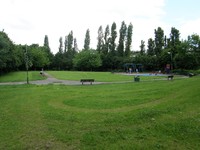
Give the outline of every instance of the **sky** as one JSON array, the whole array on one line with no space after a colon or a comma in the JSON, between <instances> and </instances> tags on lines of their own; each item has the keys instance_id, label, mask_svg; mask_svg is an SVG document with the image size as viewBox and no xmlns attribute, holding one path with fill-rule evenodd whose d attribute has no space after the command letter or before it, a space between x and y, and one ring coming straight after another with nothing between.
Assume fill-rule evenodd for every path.
<instances>
[{"instance_id":1,"label":"sky","mask_svg":"<svg viewBox=\"0 0 200 150\"><path fill-rule=\"evenodd\" d=\"M103 26L104 32L107 25L111 26L114 21L117 25L118 36L119 38L119 31L122 21L125 21L127 27L131 22L133 26L132 50L138 50L142 39L147 47L148 38L154 38L154 30L160 27L164 30L164 34L169 37L172 26L179 30L181 39L187 39L188 35L196 34L200 35L200 9L198 8L200 5L200 0L0 0L1 7L0 12L0 31L4 30L15 44L28 44L26 45L36 44L43 45L45 35L47 35L49 40L49 46L54 54L58 52L59 42L59 38L62 37L64 42L65 35L68 35L72 30L75 39L76 37L79 50L83 49L84 41L87 28L90 30L90 47L96 49L98 32L99 27ZM119 43L117 39L116 44Z\"/></svg>"}]
</instances>

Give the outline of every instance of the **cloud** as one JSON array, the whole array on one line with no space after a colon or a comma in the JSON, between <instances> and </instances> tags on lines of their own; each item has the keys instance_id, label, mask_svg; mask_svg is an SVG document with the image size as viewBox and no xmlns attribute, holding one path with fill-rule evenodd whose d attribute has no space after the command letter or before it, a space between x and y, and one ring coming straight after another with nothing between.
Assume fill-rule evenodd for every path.
<instances>
[{"instance_id":1,"label":"cloud","mask_svg":"<svg viewBox=\"0 0 200 150\"><path fill-rule=\"evenodd\" d=\"M165 4L165 0L154 0L152 1L146 0L107 0L41 0L2 0L1 6L5 6L0 11L0 16L1 20L0 24L0 28L4 28L6 33L8 33L10 37L15 43L28 44L36 43L43 45L45 35L48 35L51 49L55 54L58 50L60 36L65 37L71 30L73 31L78 43L79 48L82 50L86 31L89 27L91 38L91 47L96 49L97 39L97 32L100 25L105 29L106 25L111 26L113 22L117 22L117 31L119 31L122 21L125 21L127 25L131 22L133 25L133 49L139 49L140 40L146 40L154 35L154 29L160 26L165 28L167 25L163 23L161 18L165 15L165 11L163 11Z\"/></svg>"},{"instance_id":2,"label":"cloud","mask_svg":"<svg viewBox=\"0 0 200 150\"><path fill-rule=\"evenodd\" d=\"M185 21L183 22L182 23L180 27L180 30L181 36L183 39L187 39L188 36L193 34L197 34L200 35L200 27L199 29L200 23L200 18L197 18L197 19Z\"/></svg>"}]
</instances>

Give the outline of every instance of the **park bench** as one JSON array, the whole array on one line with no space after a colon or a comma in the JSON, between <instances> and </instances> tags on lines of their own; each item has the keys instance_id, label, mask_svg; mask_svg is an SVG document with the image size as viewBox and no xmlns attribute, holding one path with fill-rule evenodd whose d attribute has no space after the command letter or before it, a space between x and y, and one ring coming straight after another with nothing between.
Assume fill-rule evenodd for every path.
<instances>
[{"instance_id":1,"label":"park bench","mask_svg":"<svg viewBox=\"0 0 200 150\"><path fill-rule=\"evenodd\" d=\"M169 79L172 80L174 76L175 75L168 75L167 77L168 81Z\"/></svg>"},{"instance_id":2,"label":"park bench","mask_svg":"<svg viewBox=\"0 0 200 150\"><path fill-rule=\"evenodd\" d=\"M82 86L84 82L90 82L91 86L93 81L94 83L94 79L81 79L80 82L82 82Z\"/></svg>"}]
</instances>

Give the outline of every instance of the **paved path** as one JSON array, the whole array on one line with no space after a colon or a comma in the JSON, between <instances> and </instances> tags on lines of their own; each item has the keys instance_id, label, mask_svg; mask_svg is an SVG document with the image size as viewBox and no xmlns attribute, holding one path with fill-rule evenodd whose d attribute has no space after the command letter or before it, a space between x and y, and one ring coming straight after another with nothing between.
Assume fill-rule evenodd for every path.
<instances>
[{"instance_id":1,"label":"paved path","mask_svg":"<svg viewBox=\"0 0 200 150\"><path fill-rule=\"evenodd\" d=\"M79 85L83 84L79 81L63 80L61 80L57 79L46 73L44 73L47 78L48 79L43 80L29 81L29 84L44 85L53 84L57 84L72 85ZM23 82L8 82L0 83L0 85L17 85L26 84L27 82L25 81ZM94 82L91 84L104 84L107 82ZM91 83L84 83L84 85L88 84L88 85Z\"/></svg>"},{"instance_id":2,"label":"paved path","mask_svg":"<svg viewBox=\"0 0 200 150\"><path fill-rule=\"evenodd\" d=\"M29 81L30 84L41 85L56 84L71 85L81 85L82 83L79 81L63 80L61 80L57 79L46 73L44 73L47 78L48 79L43 80L31 81ZM0 85L20 85L28 83L25 81L23 82L8 82L0 83ZM119 83L129 83L134 81L123 81L121 82L94 82L91 84L104 84ZM168 80L164 78L162 79L152 79L155 80ZM180 78L189 78L185 76L180 76L182 77L177 77ZM84 83L84 85L90 85L90 83L88 82L86 83Z\"/></svg>"}]
</instances>

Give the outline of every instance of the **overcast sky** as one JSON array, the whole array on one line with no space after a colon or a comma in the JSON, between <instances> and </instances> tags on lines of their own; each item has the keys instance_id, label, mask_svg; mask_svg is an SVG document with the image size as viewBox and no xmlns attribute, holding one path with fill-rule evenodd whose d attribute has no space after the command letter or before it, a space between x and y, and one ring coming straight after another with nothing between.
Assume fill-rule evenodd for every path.
<instances>
[{"instance_id":1,"label":"overcast sky","mask_svg":"<svg viewBox=\"0 0 200 150\"><path fill-rule=\"evenodd\" d=\"M89 47L96 48L97 42L98 28L102 25L104 30L107 25L111 26L114 21L117 25L117 31L119 31L122 20L129 26L130 22L133 24L133 35L132 50L138 50L140 45L141 40L144 40L146 45L149 38L154 38L154 29L161 27L164 31L164 32L168 37L172 26L180 31L181 35L181 39L186 39L188 35L195 33L200 34L200 0L0 0L1 7L0 12L0 30L4 30L15 44L27 44L38 43L39 45L43 45L45 35L48 35L51 51L55 54L58 50L60 37L65 37L72 30L74 35L77 39L78 47L81 51L83 47L86 30L90 30L91 43Z\"/></svg>"}]
</instances>

